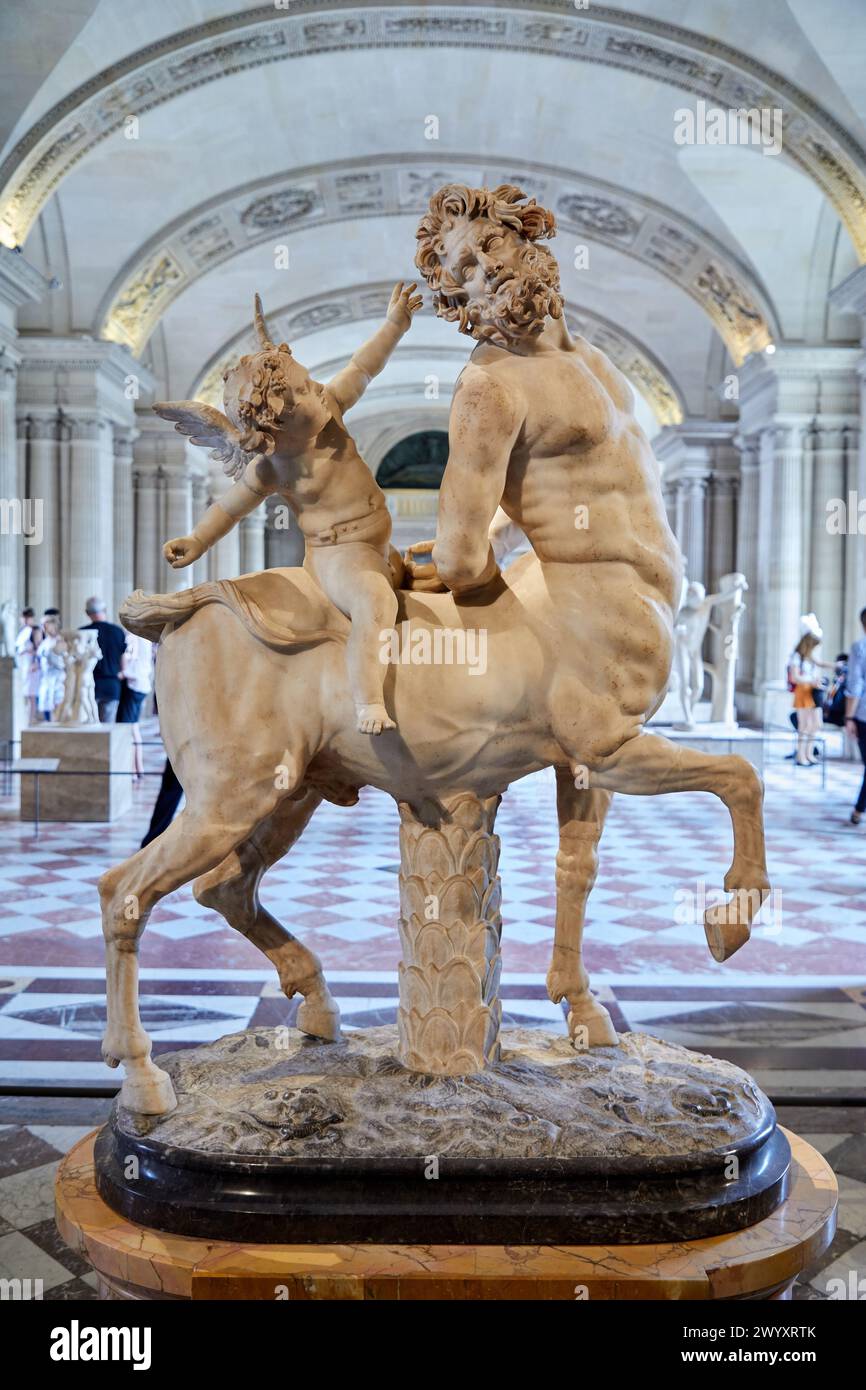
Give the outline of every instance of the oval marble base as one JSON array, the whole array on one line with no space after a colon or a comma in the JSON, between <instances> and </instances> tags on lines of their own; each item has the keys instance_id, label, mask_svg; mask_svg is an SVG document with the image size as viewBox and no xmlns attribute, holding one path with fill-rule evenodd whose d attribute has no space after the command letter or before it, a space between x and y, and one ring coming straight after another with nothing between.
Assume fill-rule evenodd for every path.
<instances>
[{"instance_id":1,"label":"oval marble base","mask_svg":"<svg viewBox=\"0 0 866 1390\"><path fill-rule=\"evenodd\" d=\"M244 1244L163 1234L130 1222L108 1207L95 1189L94 1134L80 1141L60 1164L56 1182L56 1215L60 1235L96 1270L102 1297L117 1299L415 1300L588 1299L651 1300L779 1299L788 1297L795 1278L815 1264L833 1239L838 1189L827 1161L804 1141L791 1134L792 1176L790 1194L771 1216L741 1232L689 1242L574 1246L460 1245Z\"/></svg>"},{"instance_id":2,"label":"oval marble base","mask_svg":"<svg viewBox=\"0 0 866 1390\"><path fill-rule=\"evenodd\" d=\"M144 1117L116 1108L96 1147L97 1184L104 1201L132 1221L178 1234L259 1242L300 1241L510 1243L659 1241L716 1235L751 1226L775 1210L788 1191L790 1151L769 1102L748 1075L734 1066L640 1034L623 1034L620 1046L576 1053L564 1035L529 1029L503 1030L501 1061L480 1074L459 1078L422 1076L398 1063L394 1028L353 1031L340 1043L322 1043L291 1030L254 1030L159 1060L171 1075L180 1104L168 1117Z\"/></svg>"}]
</instances>

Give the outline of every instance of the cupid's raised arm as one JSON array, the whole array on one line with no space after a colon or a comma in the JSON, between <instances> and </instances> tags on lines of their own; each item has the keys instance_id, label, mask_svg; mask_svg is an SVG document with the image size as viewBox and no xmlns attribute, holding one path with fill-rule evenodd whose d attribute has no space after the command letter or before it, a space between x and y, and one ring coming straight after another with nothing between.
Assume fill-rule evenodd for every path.
<instances>
[{"instance_id":1,"label":"cupid's raised arm","mask_svg":"<svg viewBox=\"0 0 866 1390\"><path fill-rule=\"evenodd\" d=\"M375 334L354 353L348 365L329 382L329 390L336 399L341 411L345 412L360 399L372 379L382 371L398 342L411 325L412 317L423 302L421 295L415 295L416 282L404 287L403 282L398 282L392 293L385 321Z\"/></svg>"},{"instance_id":2,"label":"cupid's raised arm","mask_svg":"<svg viewBox=\"0 0 866 1390\"><path fill-rule=\"evenodd\" d=\"M440 490L436 543L433 548L433 560L439 576L453 593L461 594L487 583L499 572L488 534L503 493L511 451L525 417L524 405L482 368L469 363L460 376L453 399L449 422L449 456Z\"/></svg>"}]
</instances>

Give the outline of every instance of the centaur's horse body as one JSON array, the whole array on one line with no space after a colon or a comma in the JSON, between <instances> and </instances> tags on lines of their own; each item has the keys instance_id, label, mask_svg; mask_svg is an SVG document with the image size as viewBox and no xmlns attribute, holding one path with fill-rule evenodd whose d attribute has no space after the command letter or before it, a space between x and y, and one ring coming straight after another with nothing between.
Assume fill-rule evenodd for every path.
<instances>
[{"instance_id":1,"label":"centaur's horse body","mask_svg":"<svg viewBox=\"0 0 866 1390\"><path fill-rule=\"evenodd\" d=\"M570 1002L569 1026L593 1046L617 1041L606 1012L590 994L580 952L585 904L596 873L598 840L613 792L714 791L732 815L736 851L724 886L736 894L730 905L707 910L705 925L713 955L722 960L748 938L750 921L768 889L764 860L760 781L742 758L705 756L641 730L665 691L671 664L672 607L680 576L665 568L656 586L627 565L542 563L533 554L523 557L475 601L446 594L401 592L399 618L409 655L389 667L384 697L399 727L374 739L357 732L344 655L348 624L304 570L273 571L165 596L133 595L120 614L128 629L159 642L157 688L165 747L186 793L186 809L158 840L104 876L100 885L107 950L108 1025L103 1050L107 1061L127 1068L122 1100L133 1109L160 1114L175 1103L169 1078L153 1064L137 1005L137 942L150 910L161 897L195 878L194 892L271 958L287 995L303 994L297 1026L315 1036L334 1038L339 1016L316 959L257 901L260 878L297 840L322 798L351 805L363 784L383 788L427 826L447 818L446 803L461 792L490 798L521 777L546 766L556 767L560 832L555 943L548 985L551 998ZM450 629L450 651L461 653L455 632L476 632L475 665L413 664L419 633Z\"/></svg>"}]
</instances>

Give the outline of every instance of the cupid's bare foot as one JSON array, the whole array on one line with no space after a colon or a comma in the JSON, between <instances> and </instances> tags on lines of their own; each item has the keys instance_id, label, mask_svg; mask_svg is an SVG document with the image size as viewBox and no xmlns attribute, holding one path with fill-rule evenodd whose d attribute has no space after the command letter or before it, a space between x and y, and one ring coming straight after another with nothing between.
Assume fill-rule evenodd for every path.
<instances>
[{"instance_id":1,"label":"cupid's bare foot","mask_svg":"<svg viewBox=\"0 0 866 1390\"><path fill-rule=\"evenodd\" d=\"M396 723L390 718L384 705L380 703L357 705L357 727L359 732L377 735L385 730L397 728Z\"/></svg>"}]
</instances>

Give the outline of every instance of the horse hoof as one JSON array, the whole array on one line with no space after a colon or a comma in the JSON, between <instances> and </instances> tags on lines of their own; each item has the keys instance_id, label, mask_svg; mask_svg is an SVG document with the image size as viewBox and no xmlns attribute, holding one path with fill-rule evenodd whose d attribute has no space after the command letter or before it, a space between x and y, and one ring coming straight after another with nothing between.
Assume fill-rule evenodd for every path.
<instances>
[{"instance_id":1,"label":"horse hoof","mask_svg":"<svg viewBox=\"0 0 866 1390\"><path fill-rule=\"evenodd\" d=\"M592 997L588 1002L572 1006L568 1015L568 1029L570 1038L575 1050L582 1051L594 1047L619 1046L619 1039L607 1010Z\"/></svg>"},{"instance_id":2,"label":"horse hoof","mask_svg":"<svg viewBox=\"0 0 866 1390\"><path fill-rule=\"evenodd\" d=\"M296 1027L306 1034L327 1041L337 1041L341 1038L340 1017L336 1004L329 1007L305 1001L299 1006L296 1018Z\"/></svg>"},{"instance_id":3,"label":"horse hoof","mask_svg":"<svg viewBox=\"0 0 866 1390\"><path fill-rule=\"evenodd\" d=\"M124 1080L120 1091L119 1102L122 1107L139 1114L155 1115L166 1114L177 1108L177 1101L172 1083L167 1073L152 1065L146 1075L136 1076L127 1076Z\"/></svg>"},{"instance_id":4,"label":"horse hoof","mask_svg":"<svg viewBox=\"0 0 866 1390\"><path fill-rule=\"evenodd\" d=\"M728 904L723 904L706 910L704 916L704 929L710 952L714 959L720 963L729 958L750 939L750 921L730 920L728 913Z\"/></svg>"}]
</instances>

